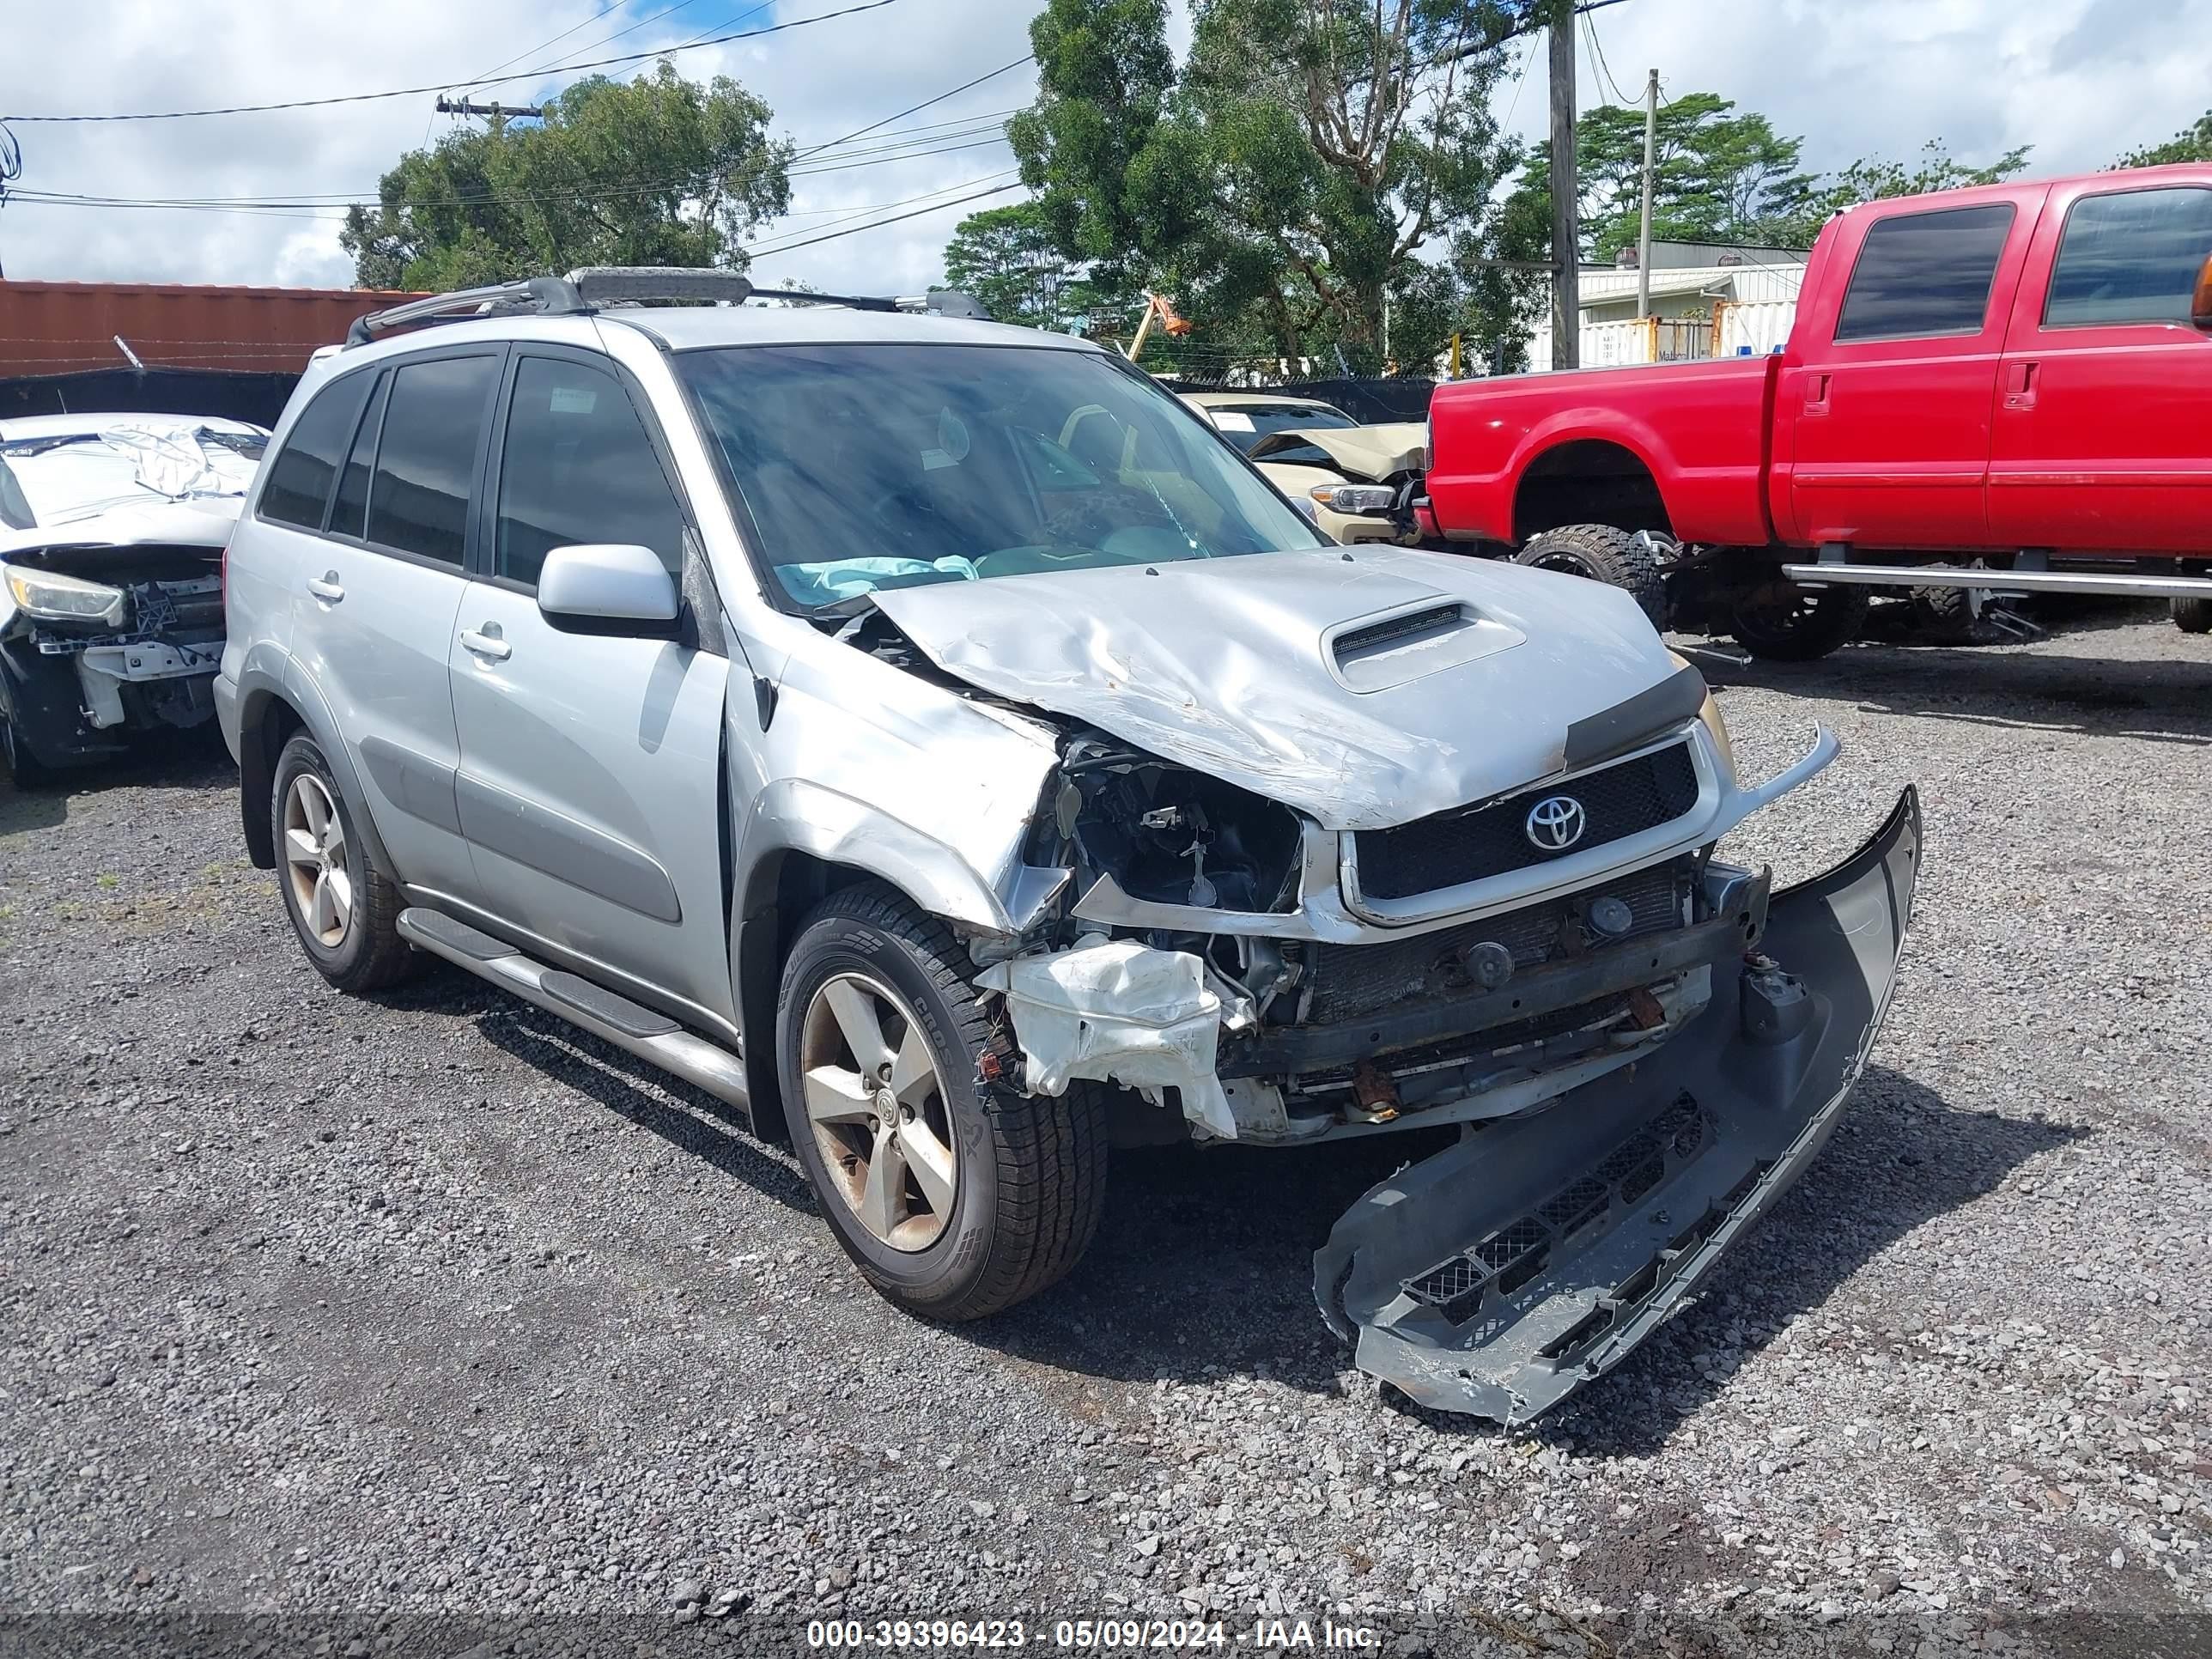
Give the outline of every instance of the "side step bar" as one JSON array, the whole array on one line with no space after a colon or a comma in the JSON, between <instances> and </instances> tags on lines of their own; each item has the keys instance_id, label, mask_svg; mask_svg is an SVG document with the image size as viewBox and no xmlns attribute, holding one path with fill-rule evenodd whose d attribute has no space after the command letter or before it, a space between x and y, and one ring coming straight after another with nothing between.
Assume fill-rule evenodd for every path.
<instances>
[{"instance_id":1,"label":"side step bar","mask_svg":"<svg viewBox=\"0 0 2212 1659\"><path fill-rule=\"evenodd\" d=\"M547 967L505 942L435 910L418 907L404 909L396 920L397 930L415 946L436 955L750 1113L744 1066L738 1054L686 1031L673 1019L574 975Z\"/></svg>"},{"instance_id":2,"label":"side step bar","mask_svg":"<svg viewBox=\"0 0 2212 1659\"><path fill-rule=\"evenodd\" d=\"M2110 595L2145 599L2212 599L2212 578L2117 571L2108 574L2085 571L2015 571L1936 566L1905 567L1814 562L1784 564L1783 574L1793 581L1807 586L1837 584L1911 587L1952 587L2014 593L2052 592Z\"/></svg>"}]
</instances>

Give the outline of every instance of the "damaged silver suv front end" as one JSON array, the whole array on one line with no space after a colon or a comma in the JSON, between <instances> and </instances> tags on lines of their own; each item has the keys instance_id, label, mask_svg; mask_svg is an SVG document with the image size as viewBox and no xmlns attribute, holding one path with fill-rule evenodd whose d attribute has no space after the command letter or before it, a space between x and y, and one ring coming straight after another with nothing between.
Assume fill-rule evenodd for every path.
<instances>
[{"instance_id":1,"label":"damaged silver suv front end","mask_svg":"<svg viewBox=\"0 0 2212 1659\"><path fill-rule=\"evenodd\" d=\"M1625 1356L1819 1150L1876 1035L1909 913L1921 837L1911 794L1865 850L1820 881L1772 896L1767 875L1716 859L1720 837L1835 757L1825 729L1799 763L1754 788L1740 782L1718 713L1697 672L1668 655L1624 595L1541 573L1420 554L1327 551L1238 562L1232 613L1223 566L1196 563L886 592L845 636L1037 738L1038 805L990 869L996 916L969 940L1021 1066L996 1085L1052 1095L1091 1079L1135 1091L1143 1137L1277 1146L1459 1125L1457 1144L1393 1176L1338 1221L1316 1261L1316 1297L1365 1370L1427 1406L1521 1420Z\"/></svg>"}]
</instances>

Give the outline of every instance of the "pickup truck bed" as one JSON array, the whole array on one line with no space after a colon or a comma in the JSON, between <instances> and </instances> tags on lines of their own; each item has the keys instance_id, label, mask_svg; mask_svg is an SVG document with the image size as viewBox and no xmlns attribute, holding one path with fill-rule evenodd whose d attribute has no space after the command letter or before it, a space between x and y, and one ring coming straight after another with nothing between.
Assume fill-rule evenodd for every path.
<instances>
[{"instance_id":1,"label":"pickup truck bed","mask_svg":"<svg viewBox=\"0 0 2212 1659\"><path fill-rule=\"evenodd\" d=\"M1725 629L1761 655L1817 656L1852 636L1871 585L1911 592L1948 637L1975 637L1981 592L2038 586L2170 596L2184 628L2212 628L2212 166L2190 164L1895 198L1851 208L1825 228L1806 264L1790 341L1774 356L1454 382L1434 394L1428 499L1437 531L1454 542L1499 544L1525 562L1571 570L1631 587L1656 621Z\"/></svg>"}]
</instances>

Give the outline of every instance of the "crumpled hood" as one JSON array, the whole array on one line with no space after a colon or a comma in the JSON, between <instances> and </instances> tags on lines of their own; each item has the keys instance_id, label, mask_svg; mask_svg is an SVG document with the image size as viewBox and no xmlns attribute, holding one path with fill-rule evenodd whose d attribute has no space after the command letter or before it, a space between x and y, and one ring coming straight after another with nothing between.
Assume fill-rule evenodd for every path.
<instances>
[{"instance_id":1,"label":"crumpled hood","mask_svg":"<svg viewBox=\"0 0 2212 1659\"><path fill-rule=\"evenodd\" d=\"M994 694L1093 725L1149 752L1286 804L1336 830L1386 827L1504 793L1562 769L1569 727L1668 680L1677 667L1634 600L1622 590L1574 577L1477 558L1393 549L1332 549L954 582L878 592L876 604L940 668ZM1406 641L1362 641L1371 620L1457 605L1459 618Z\"/></svg>"},{"instance_id":2,"label":"crumpled hood","mask_svg":"<svg viewBox=\"0 0 2212 1659\"><path fill-rule=\"evenodd\" d=\"M1310 446L1322 450L1348 477L1378 483L1400 473L1421 471L1426 466L1426 428L1421 422L1392 422L1349 428L1288 428L1261 437L1247 453L1254 462L1263 462L1276 452Z\"/></svg>"},{"instance_id":3,"label":"crumpled hood","mask_svg":"<svg viewBox=\"0 0 2212 1659\"><path fill-rule=\"evenodd\" d=\"M0 559L13 552L60 546L112 547L119 550L149 545L204 546L214 550L226 545L244 501L240 496L207 496L177 501L129 505L95 514L25 529L0 528Z\"/></svg>"}]
</instances>

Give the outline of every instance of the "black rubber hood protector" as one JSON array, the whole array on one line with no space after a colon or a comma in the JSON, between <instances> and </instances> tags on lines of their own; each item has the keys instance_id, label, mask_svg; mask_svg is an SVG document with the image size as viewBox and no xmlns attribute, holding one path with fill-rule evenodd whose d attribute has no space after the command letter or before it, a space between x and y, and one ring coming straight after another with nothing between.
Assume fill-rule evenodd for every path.
<instances>
[{"instance_id":1,"label":"black rubber hood protector","mask_svg":"<svg viewBox=\"0 0 2212 1659\"><path fill-rule=\"evenodd\" d=\"M1886 1010L1912 902L1923 833L1917 793L1909 788L1875 838L1835 870L1774 897L1764 937L1737 973L1717 970L1711 1006L1653 1058L1559 1098L1544 1109L1483 1129L1377 1185L1338 1221L1315 1261L1316 1297L1332 1328L1357 1343L1358 1364L1425 1407L1524 1423L1617 1364L1691 1293L1722 1255L1806 1168L1826 1141L1866 1061Z\"/></svg>"}]
</instances>

